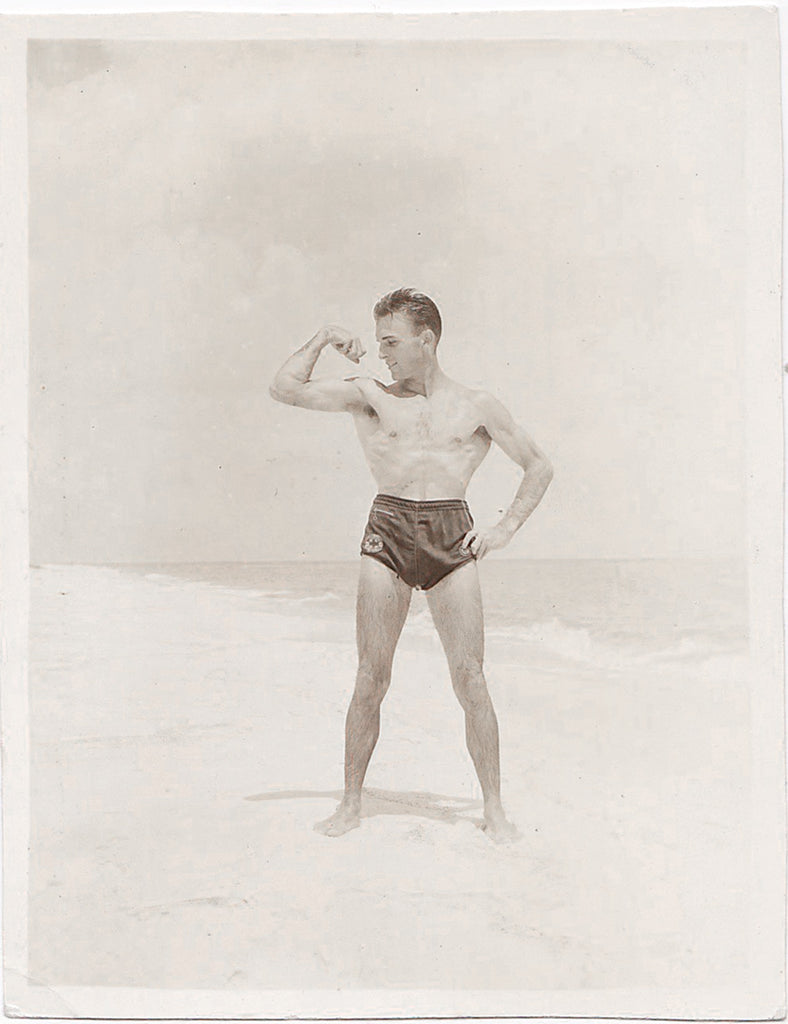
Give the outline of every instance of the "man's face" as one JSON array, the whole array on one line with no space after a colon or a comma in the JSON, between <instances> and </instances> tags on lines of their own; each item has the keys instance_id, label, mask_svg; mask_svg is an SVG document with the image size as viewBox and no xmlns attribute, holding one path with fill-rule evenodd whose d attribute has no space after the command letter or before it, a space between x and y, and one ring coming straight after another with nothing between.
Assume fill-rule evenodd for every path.
<instances>
[{"instance_id":1,"label":"man's face","mask_svg":"<svg viewBox=\"0 0 788 1024\"><path fill-rule=\"evenodd\" d=\"M379 348L379 356L387 365L394 380L406 379L421 376L426 365L427 351L423 335L415 331L414 326L408 316L400 313L395 313L376 320L376 336Z\"/></svg>"}]
</instances>

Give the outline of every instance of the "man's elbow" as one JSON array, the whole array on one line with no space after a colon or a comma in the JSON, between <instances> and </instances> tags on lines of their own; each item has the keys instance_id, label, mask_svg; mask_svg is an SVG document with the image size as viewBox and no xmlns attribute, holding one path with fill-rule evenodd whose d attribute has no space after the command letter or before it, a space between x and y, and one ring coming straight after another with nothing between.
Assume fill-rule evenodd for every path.
<instances>
[{"instance_id":1,"label":"man's elbow","mask_svg":"<svg viewBox=\"0 0 788 1024\"><path fill-rule=\"evenodd\" d=\"M526 472L530 474L533 480L535 478L544 490L548 487L553 478L554 472L552 464L546 457L541 456L531 463Z\"/></svg>"},{"instance_id":2,"label":"man's elbow","mask_svg":"<svg viewBox=\"0 0 788 1024\"><path fill-rule=\"evenodd\" d=\"M293 393L279 385L278 385L276 381L270 385L268 390L271 398L278 402L291 405L294 404L294 398Z\"/></svg>"}]
</instances>

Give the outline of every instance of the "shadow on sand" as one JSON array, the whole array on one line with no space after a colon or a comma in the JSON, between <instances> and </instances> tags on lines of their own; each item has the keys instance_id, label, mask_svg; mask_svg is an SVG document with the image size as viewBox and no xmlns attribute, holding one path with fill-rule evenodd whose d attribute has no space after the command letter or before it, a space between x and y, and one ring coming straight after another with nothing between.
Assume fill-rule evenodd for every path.
<instances>
[{"instance_id":1,"label":"shadow on sand","mask_svg":"<svg viewBox=\"0 0 788 1024\"><path fill-rule=\"evenodd\" d=\"M470 821L479 826L481 819L468 816L467 812L483 807L482 801L417 792L402 792L364 788L362 796L362 818L369 818L381 815L404 815L441 821L452 824L462 821ZM244 798L250 801L263 801L328 798L340 802L342 791L298 791L294 790L255 794Z\"/></svg>"}]
</instances>

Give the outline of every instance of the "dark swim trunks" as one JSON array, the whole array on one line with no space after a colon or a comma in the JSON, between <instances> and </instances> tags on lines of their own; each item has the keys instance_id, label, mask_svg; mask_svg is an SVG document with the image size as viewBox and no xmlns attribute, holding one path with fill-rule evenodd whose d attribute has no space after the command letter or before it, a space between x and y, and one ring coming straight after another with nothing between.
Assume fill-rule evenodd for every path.
<instances>
[{"instance_id":1,"label":"dark swim trunks","mask_svg":"<svg viewBox=\"0 0 788 1024\"><path fill-rule=\"evenodd\" d=\"M462 540L474 524L466 502L461 499L451 499L428 501L414 501L380 493L373 502L361 546L361 553L377 559L392 570L408 585L417 589L428 590L457 567L475 559L470 551L461 551Z\"/></svg>"}]
</instances>

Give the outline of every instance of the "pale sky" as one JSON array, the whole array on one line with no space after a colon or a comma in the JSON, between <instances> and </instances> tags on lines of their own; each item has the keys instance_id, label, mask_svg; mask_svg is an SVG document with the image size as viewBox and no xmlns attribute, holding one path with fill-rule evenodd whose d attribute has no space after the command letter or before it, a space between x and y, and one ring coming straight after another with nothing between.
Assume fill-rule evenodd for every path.
<instances>
[{"instance_id":1,"label":"pale sky","mask_svg":"<svg viewBox=\"0 0 788 1024\"><path fill-rule=\"evenodd\" d=\"M312 413L275 404L266 390L279 364L326 322L342 323L371 342L361 371L383 377L386 368L374 358L371 309L377 297L396 286L413 285L434 297L445 320L439 355L448 374L497 394L551 458L556 475L544 502L505 553L518 558L739 556L744 545L744 433L740 386L746 251L741 48L730 44L553 42L440 43L296 42L210 43L47 41L30 44L31 557L34 562L209 561L354 558L374 488L348 416ZM491 524L515 494L518 470L495 451L472 483L468 498L479 525ZM332 352L318 363L319 376L360 372Z\"/></svg>"}]
</instances>

